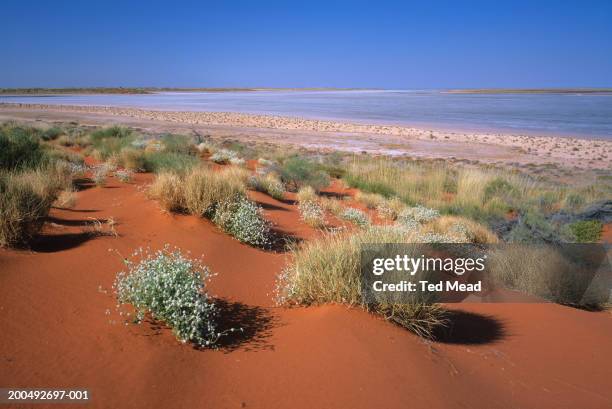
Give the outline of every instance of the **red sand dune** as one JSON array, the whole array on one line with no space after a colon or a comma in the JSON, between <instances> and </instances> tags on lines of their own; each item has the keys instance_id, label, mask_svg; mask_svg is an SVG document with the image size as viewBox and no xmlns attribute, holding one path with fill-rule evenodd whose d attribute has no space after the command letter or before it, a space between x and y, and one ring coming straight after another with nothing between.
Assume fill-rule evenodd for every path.
<instances>
[{"instance_id":1,"label":"red sand dune","mask_svg":"<svg viewBox=\"0 0 612 409\"><path fill-rule=\"evenodd\" d=\"M612 408L612 351L612 313L588 312L550 304L454 304L453 327L439 342L429 343L402 329L359 310L336 306L286 309L275 307L272 298L275 277L288 260L285 254L258 250L237 242L209 222L195 217L165 214L141 190L149 175L137 175L134 185L111 181L107 187L91 187L79 192L77 207L69 210L54 209L41 239L28 251L0 250L0 387L88 388L91 392L90 408L529 408ZM178 343L169 330L150 324L126 325L115 309L115 301L110 288L116 273L122 269L122 258L140 246L161 247L167 242L202 257L216 274L211 286L212 293L224 300L225 327L242 326L245 334L227 338L220 350L200 350ZM318 234L300 221L294 204L279 202L258 192L251 195L266 207L266 215L285 233L306 239ZM82 234L90 218L104 219L113 217L119 237ZM62 407L42 404L35 407Z\"/></svg>"}]
</instances>

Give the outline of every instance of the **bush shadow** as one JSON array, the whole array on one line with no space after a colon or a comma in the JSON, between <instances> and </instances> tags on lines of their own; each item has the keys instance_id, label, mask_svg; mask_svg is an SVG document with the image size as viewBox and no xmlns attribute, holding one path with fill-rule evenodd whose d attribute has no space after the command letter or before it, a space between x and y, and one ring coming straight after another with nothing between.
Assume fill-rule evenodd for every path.
<instances>
[{"instance_id":1,"label":"bush shadow","mask_svg":"<svg viewBox=\"0 0 612 409\"><path fill-rule=\"evenodd\" d=\"M235 302L224 299L217 299L214 301L219 313L219 318L217 322L219 332L225 333L219 340L217 344L220 349L228 353L238 349L246 351L269 350L273 350L274 346L268 342L272 332L272 328L278 325L278 317L273 316L268 309L257 306L252 306L239 302Z\"/></svg>"},{"instance_id":2,"label":"bush shadow","mask_svg":"<svg viewBox=\"0 0 612 409\"><path fill-rule=\"evenodd\" d=\"M507 336L507 332L504 324L499 320L491 316L464 311L453 310L447 312L447 316L448 324L437 328L433 334L433 339L438 342L450 344L475 345L493 343L499 341Z\"/></svg>"},{"instance_id":3,"label":"bush shadow","mask_svg":"<svg viewBox=\"0 0 612 409\"><path fill-rule=\"evenodd\" d=\"M280 253L284 253L290 251L294 247L303 241L303 239L290 233L275 228L271 228L270 230L272 238L271 243L268 249L273 252Z\"/></svg>"},{"instance_id":4,"label":"bush shadow","mask_svg":"<svg viewBox=\"0 0 612 409\"><path fill-rule=\"evenodd\" d=\"M31 246L32 251L44 253L50 253L68 250L79 246L95 237L95 236L88 232L82 232L80 233L70 233L38 236L33 242Z\"/></svg>"}]
</instances>

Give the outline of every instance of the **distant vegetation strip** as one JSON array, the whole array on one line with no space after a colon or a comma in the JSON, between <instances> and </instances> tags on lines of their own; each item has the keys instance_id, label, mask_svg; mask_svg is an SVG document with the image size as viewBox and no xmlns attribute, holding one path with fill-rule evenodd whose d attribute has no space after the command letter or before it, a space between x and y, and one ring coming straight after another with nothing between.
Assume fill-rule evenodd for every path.
<instances>
[{"instance_id":1,"label":"distant vegetation strip","mask_svg":"<svg viewBox=\"0 0 612 409\"><path fill-rule=\"evenodd\" d=\"M41 95L64 94L149 94L159 92L243 92L266 91L345 91L366 90L363 88L213 88L186 88L158 87L131 88L115 87L110 88L98 87L91 87L89 88L0 88L0 95Z\"/></svg>"},{"instance_id":2,"label":"distant vegetation strip","mask_svg":"<svg viewBox=\"0 0 612 409\"><path fill-rule=\"evenodd\" d=\"M586 94L612 94L612 88L545 88L539 89L535 89L459 89L442 91L443 93L464 94Z\"/></svg>"}]
</instances>

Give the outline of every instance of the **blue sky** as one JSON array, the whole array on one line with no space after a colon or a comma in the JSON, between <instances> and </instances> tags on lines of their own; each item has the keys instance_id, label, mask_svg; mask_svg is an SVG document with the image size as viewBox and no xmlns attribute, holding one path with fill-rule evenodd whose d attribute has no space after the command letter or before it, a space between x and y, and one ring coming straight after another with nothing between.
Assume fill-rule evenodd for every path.
<instances>
[{"instance_id":1,"label":"blue sky","mask_svg":"<svg viewBox=\"0 0 612 409\"><path fill-rule=\"evenodd\" d=\"M302 2L240 1L147 2L29 1L2 0L0 7L0 87L131 86L153 86L202 87L210 86L337 87L430 88L612 86L612 1L417 1L306 1Z\"/></svg>"}]
</instances>

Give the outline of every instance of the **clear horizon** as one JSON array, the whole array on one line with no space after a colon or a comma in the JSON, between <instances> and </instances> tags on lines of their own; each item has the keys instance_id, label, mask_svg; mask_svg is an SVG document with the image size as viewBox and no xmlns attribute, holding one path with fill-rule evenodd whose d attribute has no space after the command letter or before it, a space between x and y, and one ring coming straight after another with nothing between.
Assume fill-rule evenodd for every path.
<instances>
[{"instance_id":1,"label":"clear horizon","mask_svg":"<svg viewBox=\"0 0 612 409\"><path fill-rule=\"evenodd\" d=\"M612 86L612 3L603 1L571 2L514 2L494 4L480 1L460 4L442 1L432 5L401 2L313 2L289 5L282 2L236 2L220 4L205 2L183 2L169 7L162 2L143 2L90 4L71 1L22 3L10 0L2 4L3 23L1 27L3 63L0 67L0 88L62 87L303 88L451 89L472 88L604 88Z\"/></svg>"}]
</instances>

